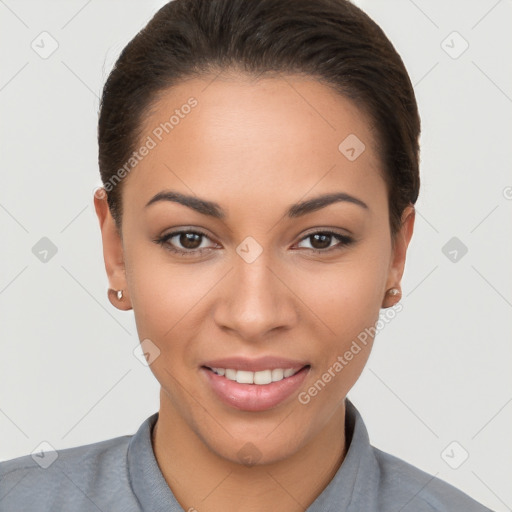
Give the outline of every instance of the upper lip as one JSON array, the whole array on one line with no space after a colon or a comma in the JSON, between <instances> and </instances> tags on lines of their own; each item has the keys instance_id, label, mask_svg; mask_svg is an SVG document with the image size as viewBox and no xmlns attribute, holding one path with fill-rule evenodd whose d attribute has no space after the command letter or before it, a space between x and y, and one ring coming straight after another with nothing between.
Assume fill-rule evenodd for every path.
<instances>
[{"instance_id":1,"label":"upper lip","mask_svg":"<svg viewBox=\"0 0 512 512\"><path fill-rule=\"evenodd\" d=\"M305 366L309 365L309 363L305 361L299 361L286 358L267 356L258 358L230 357L206 361L201 365L211 368L219 368L250 371L255 372L269 369L271 370L280 368L285 369L294 369L299 370Z\"/></svg>"}]
</instances>

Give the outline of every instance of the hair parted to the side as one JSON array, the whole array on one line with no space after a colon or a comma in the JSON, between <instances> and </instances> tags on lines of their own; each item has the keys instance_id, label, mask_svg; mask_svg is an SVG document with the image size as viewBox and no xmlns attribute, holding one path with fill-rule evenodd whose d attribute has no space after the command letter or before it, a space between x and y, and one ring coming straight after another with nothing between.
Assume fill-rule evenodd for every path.
<instances>
[{"instance_id":1,"label":"hair parted to the side","mask_svg":"<svg viewBox=\"0 0 512 512\"><path fill-rule=\"evenodd\" d=\"M404 208L417 200L420 185L419 168L420 119L412 84L402 60L380 27L360 9L346 0L173 0L163 6L122 51L104 86L100 107L98 131L100 175L104 184L112 184L112 178L128 161L142 135L141 128L150 107L160 93L184 79L229 70L242 71L249 75L302 74L321 81L349 99L371 119L376 131L383 174L388 187L390 231L393 237L399 229ZM106 187L109 207L120 233L122 216L122 181L115 186Z\"/></svg>"}]
</instances>

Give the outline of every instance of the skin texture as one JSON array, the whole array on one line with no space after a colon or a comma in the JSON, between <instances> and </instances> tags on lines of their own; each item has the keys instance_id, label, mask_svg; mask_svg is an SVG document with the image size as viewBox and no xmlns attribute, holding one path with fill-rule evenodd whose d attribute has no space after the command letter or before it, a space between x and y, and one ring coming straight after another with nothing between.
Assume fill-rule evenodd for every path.
<instances>
[{"instance_id":1,"label":"skin texture","mask_svg":"<svg viewBox=\"0 0 512 512\"><path fill-rule=\"evenodd\" d=\"M402 229L391 244L387 192L369 120L351 102L314 79L289 75L255 80L238 74L189 79L164 92L144 121L142 140L193 96L199 102L124 179L122 239L118 234L104 198L94 197L102 234L105 264L111 289L124 291L123 300L110 299L118 309L133 309L140 340L149 338L161 352L149 367L161 385L160 412L153 439L154 453L165 478L184 510L259 510L304 511L325 488L343 461L347 449L344 433L345 407L343 400L360 375L369 356L373 340L305 406L299 402L296 393L273 409L260 412L239 411L220 402L209 388L200 365L207 360L235 355L251 358L270 355L308 361L311 367L301 391L309 389L365 329L376 324L380 308L392 306L399 298L386 295L387 289L400 286L407 248L414 228L414 206L404 210ZM216 202L227 212L224 220L207 217L183 205L166 201L143 207L157 193L167 188ZM303 217L287 218L283 214L291 204L331 192L345 192L367 203L368 210L350 202L337 202ZM208 248L200 255L179 256L153 240L179 229L197 228L208 235L186 245L178 235L171 240L180 249ZM350 161L337 148L349 134L356 134L367 148L356 160ZM256 260L248 264L235 250L250 235L264 249ZM256 446L261 458L252 468L241 463L237 452L248 442ZM323 243L308 236L328 229L353 237L354 243L344 246L334 237Z\"/></svg>"}]
</instances>

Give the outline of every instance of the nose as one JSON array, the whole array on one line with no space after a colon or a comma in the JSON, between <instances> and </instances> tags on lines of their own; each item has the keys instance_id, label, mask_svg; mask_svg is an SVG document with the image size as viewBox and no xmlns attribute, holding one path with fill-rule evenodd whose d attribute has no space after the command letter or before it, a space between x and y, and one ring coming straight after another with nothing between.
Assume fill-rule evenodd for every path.
<instances>
[{"instance_id":1,"label":"nose","mask_svg":"<svg viewBox=\"0 0 512 512\"><path fill-rule=\"evenodd\" d=\"M267 338L270 332L275 333L279 330L289 330L297 323L298 315L296 300L292 291L293 287L287 272L283 267L273 264L264 251L253 263L248 263L241 258L235 257L234 268L229 272L221 289L214 316L216 324L223 330L231 331L242 339L249 341L257 341Z\"/></svg>"}]
</instances>

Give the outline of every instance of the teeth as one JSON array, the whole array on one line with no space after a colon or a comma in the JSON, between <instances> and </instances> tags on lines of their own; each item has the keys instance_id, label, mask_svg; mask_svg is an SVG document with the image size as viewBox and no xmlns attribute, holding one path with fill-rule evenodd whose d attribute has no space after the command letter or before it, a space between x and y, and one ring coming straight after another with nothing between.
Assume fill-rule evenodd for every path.
<instances>
[{"instance_id":1,"label":"teeth","mask_svg":"<svg viewBox=\"0 0 512 512\"><path fill-rule=\"evenodd\" d=\"M211 368L217 375L224 376L230 380L245 384L250 384L263 385L278 381L291 376L298 372L300 370L294 369L276 369L270 370L270 369L254 372L250 371L218 368Z\"/></svg>"},{"instance_id":2,"label":"teeth","mask_svg":"<svg viewBox=\"0 0 512 512\"><path fill-rule=\"evenodd\" d=\"M229 379L230 380L236 380L236 374L237 374L236 370L232 369L226 369L225 372L225 377Z\"/></svg>"},{"instance_id":3,"label":"teeth","mask_svg":"<svg viewBox=\"0 0 512 512\"><path fill-rule=\"evenodd\" d=\"M273 382L278 381L283 379L284 375L284 370L282 369L274 369L273 368L271 377Z\"/></svg>"},{"instance_id":4,"label":"teeth","mask_svg":"<svg viewBox=\"0 0 512 512\"><path fill-rule=\"evenodd\" d=\"M254 378L254 373L249 371L237 371L236 374L236 380L238 383L247 384L253 384Z\"/></svg>"}]
</instances>

